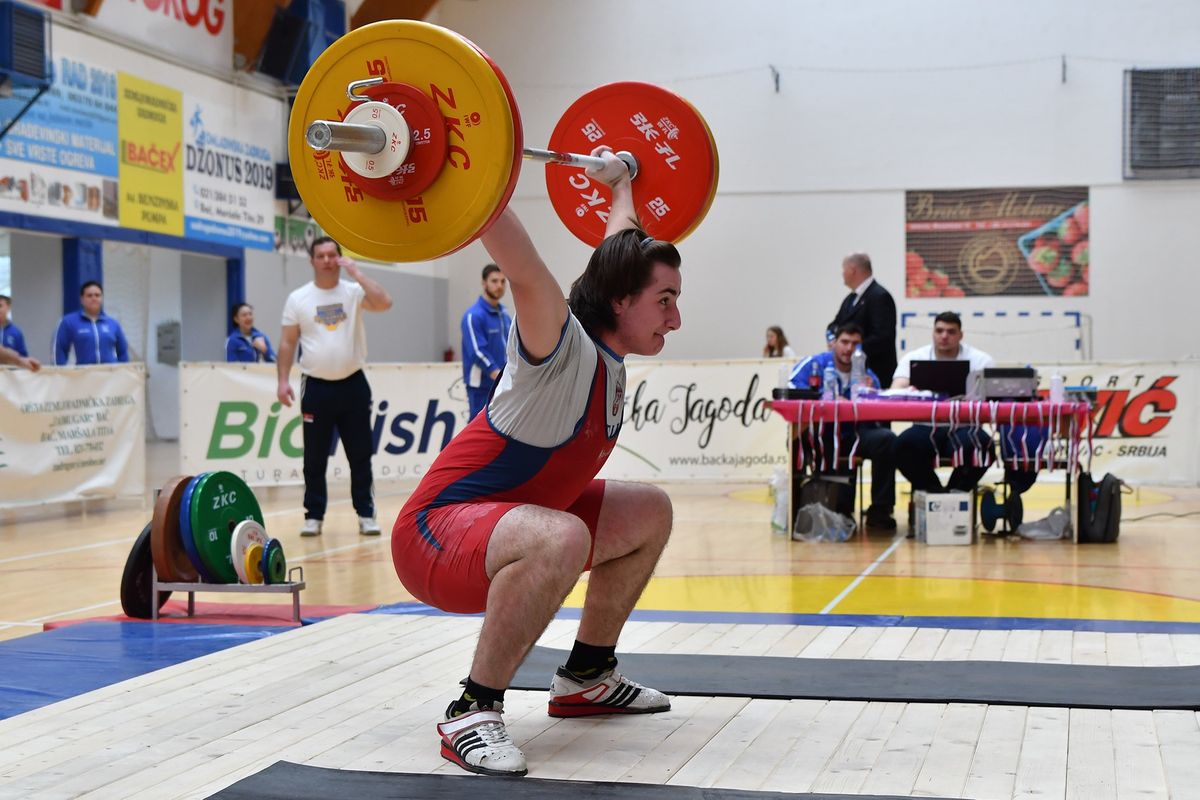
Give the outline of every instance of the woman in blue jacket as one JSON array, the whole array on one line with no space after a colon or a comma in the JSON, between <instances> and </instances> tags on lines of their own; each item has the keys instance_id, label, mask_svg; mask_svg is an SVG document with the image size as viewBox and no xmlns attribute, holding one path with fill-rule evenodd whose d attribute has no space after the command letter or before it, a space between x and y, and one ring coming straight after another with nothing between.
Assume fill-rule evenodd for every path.
<instances>
[{"instance_id":1,"label":"woman in blue jacket","mask_svg":"<svg viewBox=\"0 0 1200 800\"><path fill-rule=\"evenodd\" d=\"M226 358L228 362L275 362L276 357L268 338L265 334L253 326L254 320L253 306L243 302L234 305L231 314L235 329L228 337L226 343Z\"/></svg>"}]
</instances>

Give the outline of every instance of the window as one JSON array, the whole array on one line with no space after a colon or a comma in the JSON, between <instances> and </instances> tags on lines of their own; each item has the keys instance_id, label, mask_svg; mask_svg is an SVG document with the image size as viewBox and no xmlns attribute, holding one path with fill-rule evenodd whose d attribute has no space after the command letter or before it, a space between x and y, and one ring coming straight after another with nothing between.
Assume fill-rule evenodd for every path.
<instances>
[{"instance_id":1,"label":"window","mask_svg":"<svg viewBox=\"0 0 1200 800\"><path fill-rule=\"evenodd\" d=\"M1124 177L1129 178L1200 178L1200 68L1174 68L1176 69L1127 70L1125 74L1125 130Z\"/></svg>"}]
</instances>

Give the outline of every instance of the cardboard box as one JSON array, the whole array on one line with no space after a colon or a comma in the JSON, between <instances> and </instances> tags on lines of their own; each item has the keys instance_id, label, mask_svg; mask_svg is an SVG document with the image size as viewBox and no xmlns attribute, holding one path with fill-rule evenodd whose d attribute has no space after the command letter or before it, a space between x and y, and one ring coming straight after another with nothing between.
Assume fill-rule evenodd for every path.
<instances>
[{"instance_id":1,"label":"cardboard box","mask_svg":"<svg viewBox=\"0 0 1200 800\"><path fill-rule=\"evenodd\" d=\"M919 491L913 494L916 537L918 541L931 545L969 545L975 542L975 534L973 508L974 498L973 493L961 492L935 493Z\"/></svg>"}]
</instances>

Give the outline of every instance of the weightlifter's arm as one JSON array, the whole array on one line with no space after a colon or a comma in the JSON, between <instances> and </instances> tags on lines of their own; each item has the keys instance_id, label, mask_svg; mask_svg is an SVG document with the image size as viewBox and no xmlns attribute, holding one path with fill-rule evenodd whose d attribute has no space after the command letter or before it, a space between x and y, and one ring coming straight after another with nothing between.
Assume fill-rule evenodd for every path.
<instances>
[{"instance_id":1,"label":"weightlifter's arm","mask_svg":"<svg viewBox=\"0 0 1200 800\"><path fill-rule=\"evenodd\" d=\"M294 391L290 384L290 374L294 359L300 331L298 325L285 325L282 329L279 349L277 355L277 373L278 379L277 398L284 405L290 407L295 397Z\"/></svg>"},{"instance_id":2,"label":"weightlifter's arm","mask_svg":"<svg viewBox=\"0 0 1200 800\"><path fill-rule=\"evenodd\" d=\"M607 237L624 230L640 226L637 216L632 193L631 179L627 165L614 155L610 147L602 146L594 149L591 155L603 158L606 162L605 168L598 171L589 169L585 172L591 177L602 181L610 187L612 195L611 210L607 221L605 235Z\"/></svg>"},{"instance_id":3,"label":"weightlifter's arm","mask_svg":"<svg viewBox=\"0 0 1200 800\"><path fill-rule=\"evenodd\" d=\"M522 348L536 362L549 356L557 345L567 314L567 307L561 287L541 258L515 212L509 206L481 238L483 244L508 281L512 291Z\"/></svg>"}]
</instances>

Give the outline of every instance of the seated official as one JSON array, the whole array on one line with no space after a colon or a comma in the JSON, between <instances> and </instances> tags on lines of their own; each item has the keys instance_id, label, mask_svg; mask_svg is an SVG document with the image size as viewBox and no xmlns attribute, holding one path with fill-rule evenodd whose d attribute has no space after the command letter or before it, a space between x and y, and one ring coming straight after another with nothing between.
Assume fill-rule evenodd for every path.
<instances>
[{"instance_id":1,"label":"seated official","mask_svg":"<svg viewBox=\"0 0 1200 800\"><path fill-rule=\"evenodd\" d=\"M848 423L838 425L839 447L840 453L848 456L857 442L856 455L872 461L871 503L866 514L866 524L870 527L891 530L896 528L893 512L895 501L895 467L893 461L893 449L896 437L889 428L878 422ZM850 398L851 359L854 352L861 347L863 335L861 327L853 322L838 327L830 350L807 357L798 363L791 372L790 385L797 388L814 388L823 391L826 367L833 367L837 383L835 390L842 397ZM833 449L833 425L826 428L822 445L828 454ZM868 385L879 388L879 378L867 367L866 376Z\"/></svg>"},{"instance_id":2,"label":"seated official","mask_svg":"<svg viewBox=\"0 0 1200 800\"><path fill-rule=\"evenodd\" d=\"M959 426L951 435L950 424L940 424L935 427L925 424L914 424L897 437L895 455L896 466L910 482L914 492L972 491L986 471L992 460L990 431ZM953 312L941 312L935 319L931 344L905 354L898 364L893 381L893 389L909 387L912 361L943 360L969 360L971 372L995 365L994 359L988 354L962 342L963 333L960 315ZM934 469L935 455L949 464L956 450L962 452L962 466L955 467L944 488Z\"/></svg>"},{"instance_id":3,"label":"seated official","mask_svg":"<svg viewBox=\"0 0 1200 800\"><path fill-rule=\"evenodd\" d=\"M249 303L234 304L231 316L236 329L226 338L226 362L263 362L274 363L277 359L266 334L254 327L254 309Z\"/></svg>"},{"instance_id":4,"label":"seated official","mask_svg":"<svg viewBox=\"0 0 1200 800\"><path fill-rule=\"evenodd\" d=\"M914 491L973 491L992 462L991 434L983 428L959 427L952 437L949 424L935 426L917 424L900 434L896 443L895 464L910 482ZM910 387L911 362L923 360L964 360L970 362L970 371L979 371L996 365L992 355L963 343L961 316L953 312L943 312L935 317L931 344L904 355L895 372L893 388ZM1028 489L1036 479L1037 470L1019 460L1017 468L1013 469L1006 442L1011 432L1008 425L1000 425L999 432L1002 444L1002 454L1010 458L1005 467L1005 480L1017 496ZM944 488L934 469L935 454L948 463L956 450L961 450L963 465L953 469ZM1026 444L1034 453L1040 438L1040 430L1035 439L1026 433Z\"/></svg>"}]
</instances>

